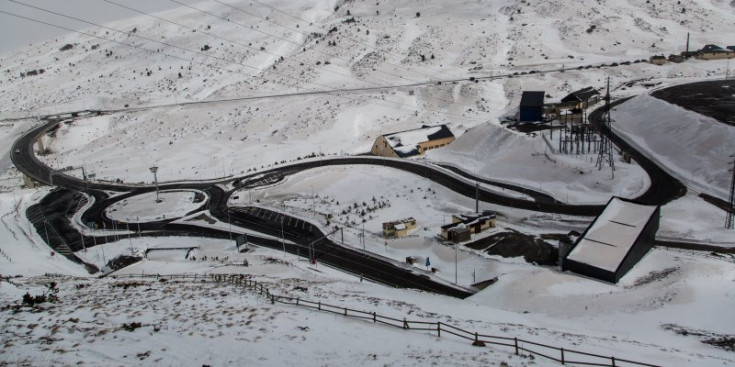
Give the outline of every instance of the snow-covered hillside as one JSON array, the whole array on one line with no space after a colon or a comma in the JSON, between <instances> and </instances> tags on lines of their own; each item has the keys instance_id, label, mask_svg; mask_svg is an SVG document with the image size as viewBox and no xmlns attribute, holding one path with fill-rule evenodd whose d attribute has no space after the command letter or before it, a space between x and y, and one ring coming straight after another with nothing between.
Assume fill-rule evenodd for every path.
<instances>
[{"instance_id":1,"label":"snow-covered hillside","mask_svg":"<svg viewBox=\"0 0 735 367\"><path fill-rule=\"evenodd\" d=\"M388 3L316 1L304 3L276 2L267 7L251 2L206 2L149 16L143 15L82 31L90 35L72 34L2 55L2 115L54 113L77 109L118 108L318 91L428 83L420 86L290 97L277 97L181 107L177 106L117 114L79 122L90 126L70 129L72 138L51 142L49 163L62 166L83 164L100 178L123 178L129 181L150 180L146 166L158 163L162 180L236 174L313 153L337 154L366 152L376 135L429 124L448 123L457 136L475 126L486 125L492 135L500 116L514 112L522 90L544 90L556 101L570 91L590 85L601 89L605 75L611 75L618 95L641 90L640 84L677 83L677 77L701 77L724 72L724 62L691 62L661 67L645 64L625 65L609 69L587 69L490 81L449 83L442 80L644 59L656 53L677 53L684 48L686 32L692 32L692 47L710 43L726 44L733 7L723 2L697 1L650 3L639 1L592 3L501 1L488 4L471 1L456 3L411 1ZM135 151L146 164L119 158L121 151ZM44 74L21 77L25 72L42 69ZM120 4L135 9L134 2ZM191 153L182 160L181 151ZM211 169L224 165L223 172ZM122 8L108 3L111 10ZM67 43L73 48L60 51Z\"/></svg>"},{"instance_id":2,"label":"snow-covered hillside","mask_svg":"<svg viewBox=\"0 0 735 367\"><path fill-rule=\"evenodd\" d=\"M85 277L83 268L51 252L23 214L49 189L21 189L22 179L7 155L13 141L37 123L36 118L10 119L91 109L117 110L109 114L67 121L42 139L49 153L38 157L52 167L82 166L98 180L153 183L149 167L158 166L158 182L243 175L305 159L366 153L378 135L430 125L447 124L458 139L413 161L424 165L449 164L492 180L528 187L572 204L605 204L611 195L634 198L649 188L651 181L636 163L616 162L616 173L594 167L597 154L558 154L550 132L520 133L501 122L516 113L523 90L544 90L549 103L588 85L602 90L609 76L613 98L641 95L614 109L614 128L687 185L689 194L662 207L660 238L735 247L734 232L722 229L725 212L697 197L700 191L725 199L729 183L724 163L735 129L646 95L651 89L725 76L728 62L691 60L657 66L639 60L683 51L690 32L692 50L707 44L731 45L735 27L735 2L724 0L473 1L401 0L386 2L351 0L216 0L94 26L76 21L85 29L0 55L0 141L6 149L0 161L0 274L24 277L0 282L1 364L108 365L347 365L558 365L541 357L516 356L508 349L473 347L467 343L422 332L404 331L277 304L231 285L191 282L172 283L143 281L124 290L120 280L87 278L59 279L59 303L15 312L23 294L47 292L45 272ZM615 286L546 267L437 242L436 235L453 214L474 211L475 202L421 176L382 167L356 165L318 168L291 175L274 185L236 192L229 205L255 205L285 212L324 227L343 226L346 245L400 262L407 257L431 258L436 275L417 265L415 271L464 286L492 279L495 283L466 300L386 287L264 247L240 255L230 241L193 238L137 238L128 232L118 241L80 251L77 256L102 268L112 256L144 253L146 249L176 245L193 246L196 262L175 251L157 251L120 274L204 274L242 272L267 283L279 294L301 295L311 300L433 322L438 319L469 329L668 366L718 366L735 364L728 342L732 343L734 263L730 257L655 249ZM482 203L480 208L498 211L498 227L482 237L512 230L538 237L584 231L592 218L548 214ZM154 193L134 197L108 210L112 218L154 220L164 214L178 218L198 206L188 192L164 192L167 211L151 212ZM384 241L381 223L414 215L420 224L408 239ZM188 216L178 221L227 230L232 226L208 217ZM136 12L136 0L105 1L110 11ZM62 17L27 7L24 16L62 23ZM67 15L62 1L44 8ZM144 327L128 332L122 325L142 321ZM96 23L93 17L77 11L70 16ZM483 184L510 197L524 195ZM86 230L87 234L112 235L112 231ZM670 149L684 139L688 149ZM725 349L711 345L723 338Z\"/></svg>"}]
</instances>

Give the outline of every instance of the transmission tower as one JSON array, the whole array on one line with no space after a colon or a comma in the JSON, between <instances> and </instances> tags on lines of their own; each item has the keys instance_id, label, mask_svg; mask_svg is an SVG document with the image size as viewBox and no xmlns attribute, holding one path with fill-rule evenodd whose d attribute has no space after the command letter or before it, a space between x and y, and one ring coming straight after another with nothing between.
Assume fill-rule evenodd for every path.
<instances>
[{"instance_id":1,"label":"transmission tower","mask_svg":"<svg viewBox=\"0 0 735 367\"><path fill-rule=\"evenodd\" d=\"M614 178L614 171L615 171L613 155L613 145L605 133L605 128L609 134L611 131L611 118L610 113L611 109L610 102L610 79L608 76L607 83L607 91L604 99L605 99L604 115L602 121L602 126L600 126L601 137L599 153L596 166L600 171L606 163L611 167L612 178Z\"/></svg>"},{"instance_id":2,"label":"transmission tower","mask_svg":"<svg viewBox=\"0 0 735 367\"><path fill-rule=\"evenodd\" d=\"M732 178L729 196L729 206L726 215L726 220L725 229L735 229L735 154L729 157L733 157L733 168L731 169L732 173Z\"/></svg>"}]
</instances>

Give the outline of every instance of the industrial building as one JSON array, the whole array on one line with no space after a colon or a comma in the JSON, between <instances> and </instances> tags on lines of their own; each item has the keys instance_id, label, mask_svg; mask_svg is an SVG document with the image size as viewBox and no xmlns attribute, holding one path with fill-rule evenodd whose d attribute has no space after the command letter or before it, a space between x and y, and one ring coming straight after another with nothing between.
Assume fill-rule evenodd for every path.
<instances>
[{"instance_id":1,"label":"industrial building","mask_svg":"<svg viewBox=\"0 0 735 367\"><path fill-rule=\"evenodd\" d=\"M568 270L583 275L612 283L616 283L630 270L634 267L653 246L655 237L659 224L660 208L656 206L645 205L617 197L612 197L603 211L579 238L570 252L562 262L562 270Z\"/></svg>"},{"instance_id":2,"label":"industrial building","mask_svg":"<svg viewBox=\"0 0 735 367\"><path fill-rule=\"evenodd\" d=\"M524 91L521 98L519 113L519 121L524 122L529 122L542 121L543 119L545 91Z\"/></svg>"}]
</instances>

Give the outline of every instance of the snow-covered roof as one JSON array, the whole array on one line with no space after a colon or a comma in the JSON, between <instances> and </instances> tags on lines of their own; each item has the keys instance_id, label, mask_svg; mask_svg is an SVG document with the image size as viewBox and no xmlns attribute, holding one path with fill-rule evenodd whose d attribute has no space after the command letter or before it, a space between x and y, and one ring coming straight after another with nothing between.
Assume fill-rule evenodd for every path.
<instances>
[{"instance_id":1,"label":"snow-covered roof","mask_svg":"<svg viewBox=\"0 0 735 367\"><path fill-rule=\"evenodd\" d=\"M418 144L425 142L454 136L445 124L440 126L424 127L417 129L393 133L384 135L386 139L395 152L400 156L408 156L418 154Z\"/></svg>"},{"instance_id":2,"label":"snow-covered roof","mask_svg":"<svg viewBox=\"0 0 735 367\"><path fill-rule=\"evenodd\" d=\"M578 102L585 101L589 100L592 96L601 94L597 90L592 87L587 87L574 92L573 92L565 97L560 101L565 102Z\"/></svg>"},{"instance_id":3,"label":"snow-covered roof","mask_svg":"<svg viewBox=\"0 0 735 367\"><path fill-rule=\"evenodd\" d=\"M401 223L399 224L395 224L394 226L395 230L405 230L407 228L405 224Z\"/></svg>"},{"instance_id":4,"label":"snow-covered roof","mask_svg":"<svg viewBox=\"0 0 735 367\"><path fill-rule=\"evenodd\" d=\"M724 49L722 47L712 44L707 44L699 51L702 52L716 53L723 52L731 52L730 50Z\"/></svg>"},{"instance_id":5,"label":"snow-covered roof","mask_svg":"<svg viewBox=\"0 0 735 367\"><path fill-rule=\"evenodd\" d=\"M569 254L567 259L580 263L588 264L597 268L614 272L616 271L652 216L657 211L657 206L651 206L638 204L616 198L612 198L605 209L592 224L582 238Z\"/></svg>"}]
</instances>

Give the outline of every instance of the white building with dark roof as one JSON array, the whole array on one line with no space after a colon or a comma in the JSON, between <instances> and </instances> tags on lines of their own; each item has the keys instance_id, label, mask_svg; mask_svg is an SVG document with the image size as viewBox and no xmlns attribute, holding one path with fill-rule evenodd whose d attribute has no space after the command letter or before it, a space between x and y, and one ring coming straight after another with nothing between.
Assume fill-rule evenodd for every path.
<instances>
[{"instance_id":1,"label":"white building with dark roof","mask_svg":"<svg viewBox=\"0 0 735 367\"><path fill-rule=\"evenodd\" d=\"M619 198L613 197L602 212L577 241L573 248L562 262L562 270L569 270L579 274L613 283L618 283L619 279L635 266L638 262L653 246L659 223L660 210L659 206L650 206Z\"/></svg>"}]
</instances>

